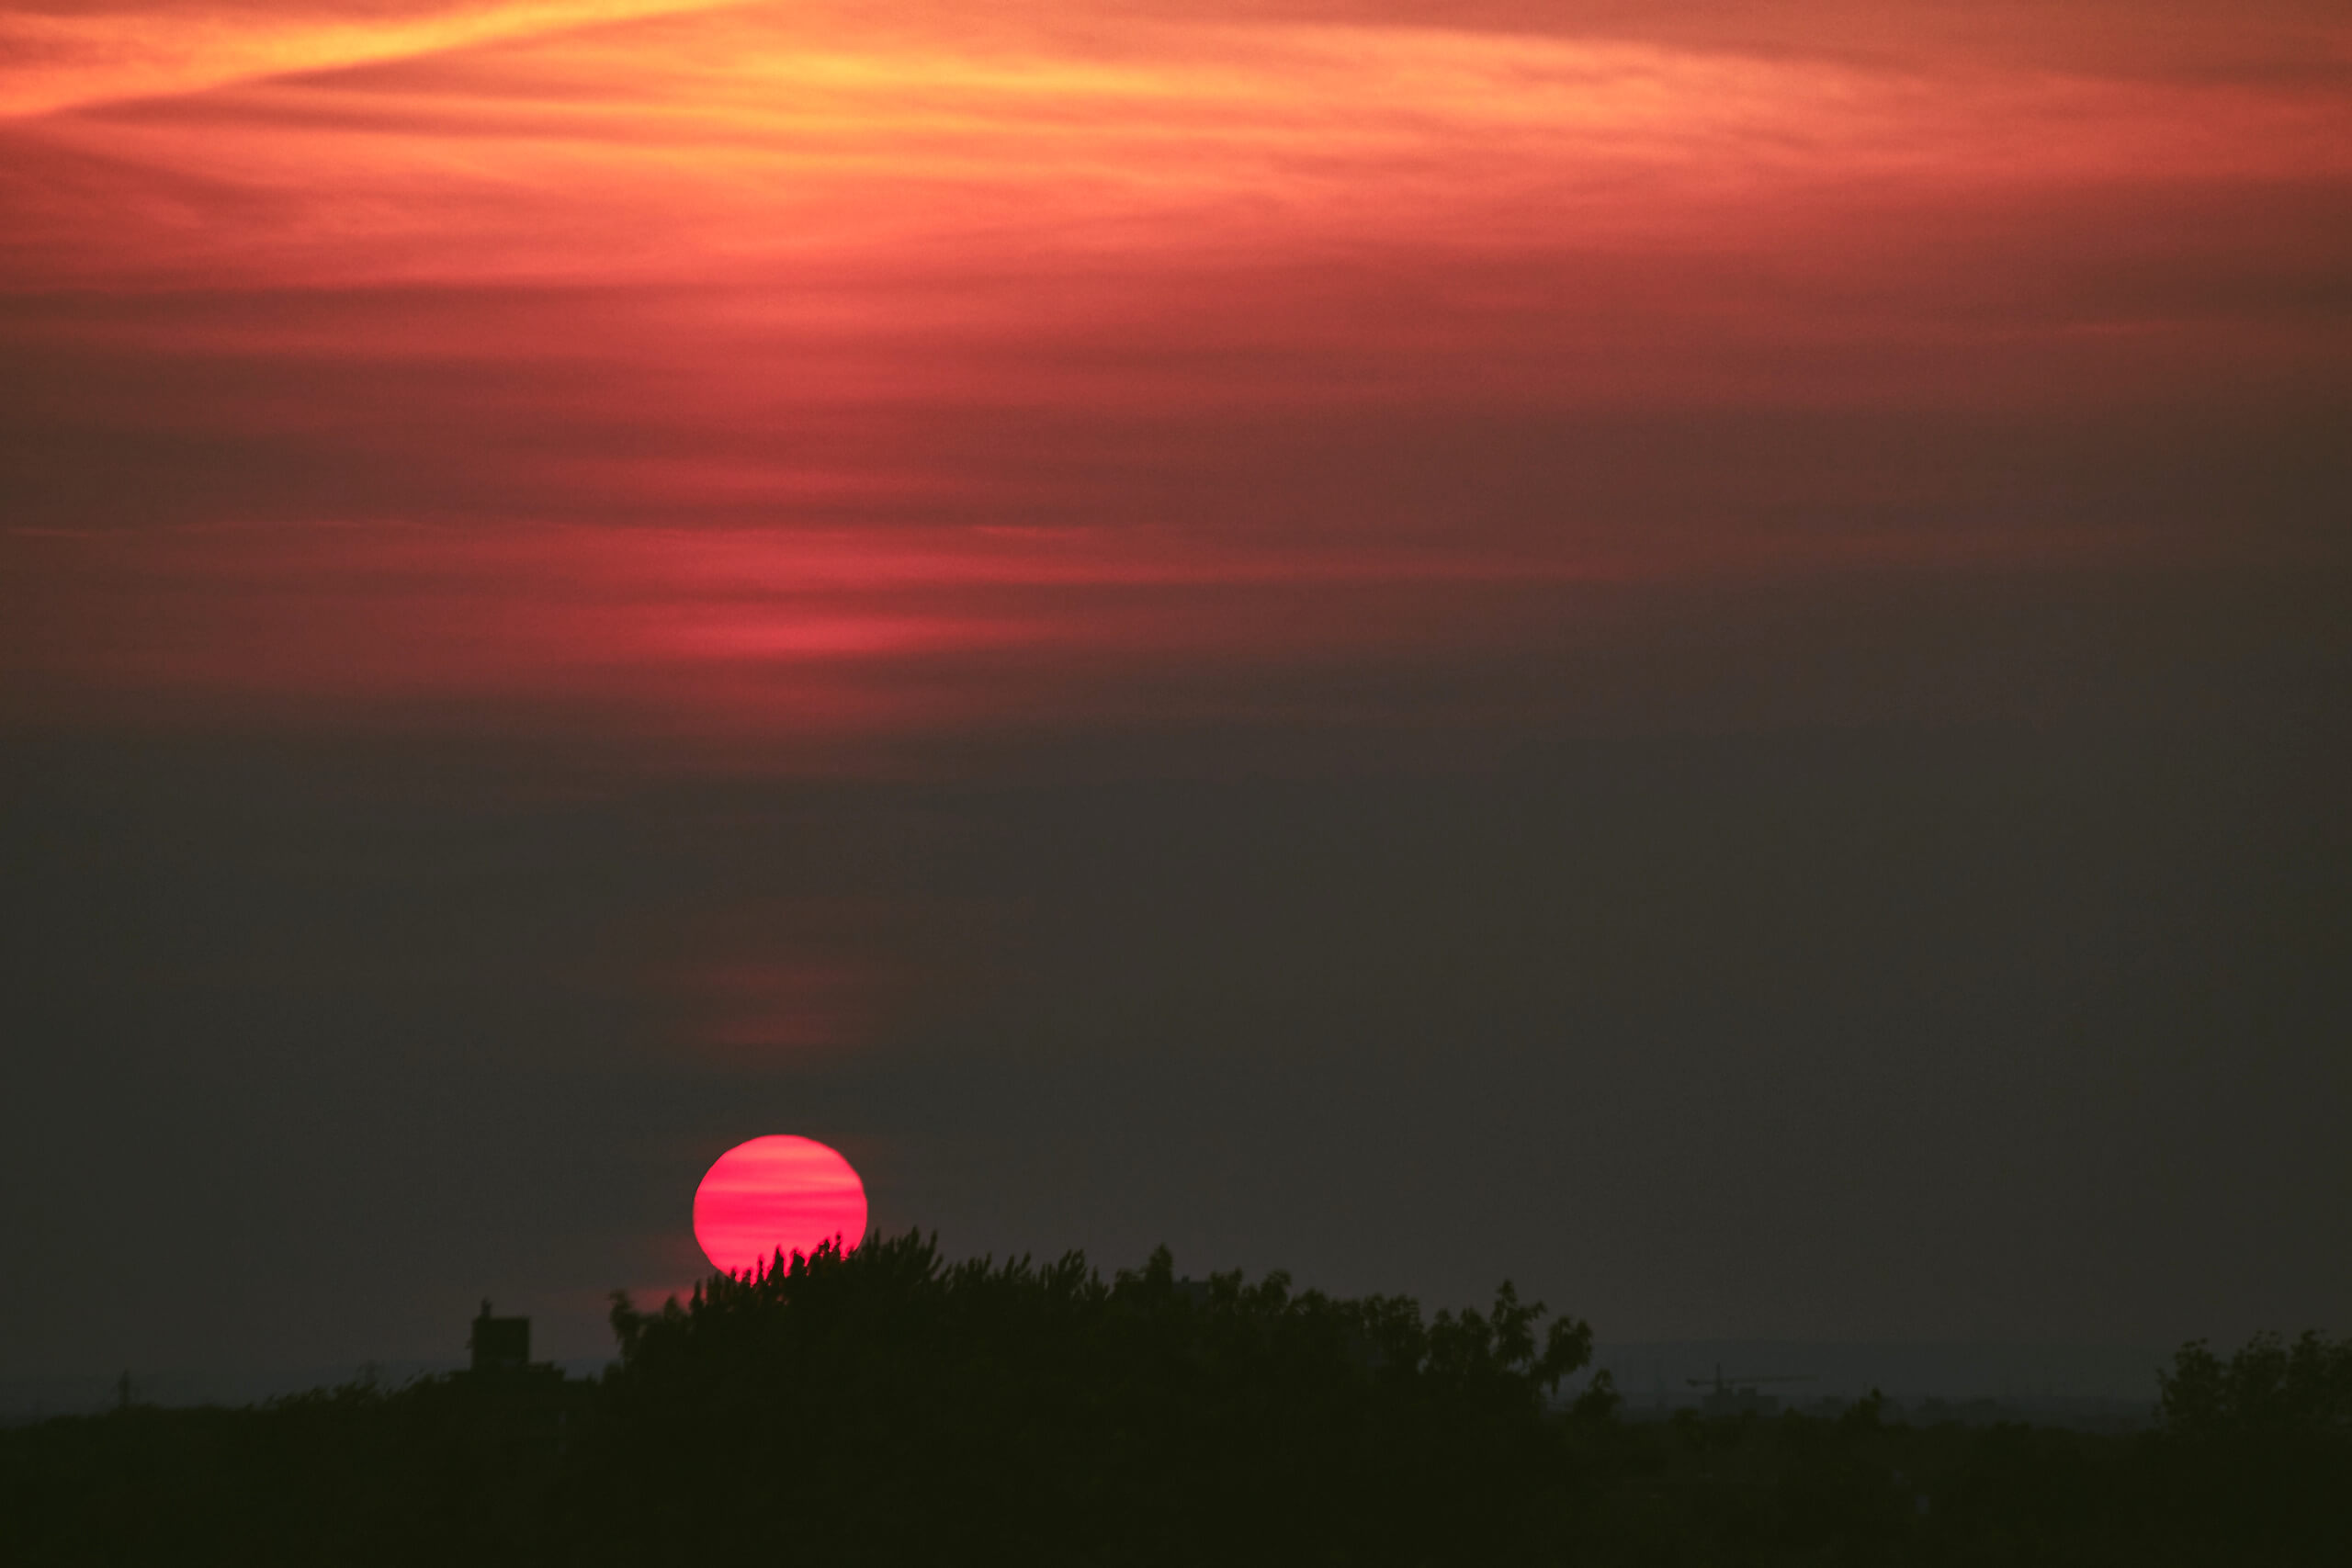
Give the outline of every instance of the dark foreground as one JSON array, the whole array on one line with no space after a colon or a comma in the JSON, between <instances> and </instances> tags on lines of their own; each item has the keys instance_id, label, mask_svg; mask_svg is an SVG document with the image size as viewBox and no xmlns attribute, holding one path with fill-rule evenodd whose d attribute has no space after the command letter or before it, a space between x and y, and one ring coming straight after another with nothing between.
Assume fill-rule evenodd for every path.
<instances>
[{"instance_id":1,"label":"dark foreground","mask_svg":"<svg viewBox=\"0 0 2352 1568\"><path fill-rule=\"evenodd\" d=\"M2225 1361L2192 1345L2174 1362L2158 1427L2137 1435L1887 1424L1871 1401L1838 1416L1625 1423L1604 1380L1561 1411L1546 1396L1589 1359L1590 1332L1501 1292L1491 1312L1423 1317L1412 1302L1292 1293L1285 1280L1178 1281L1166 1257L1105 1282L1074 1258L1051 1266L948 1264L912 1235L803 1261L749 1283L720 1280L656 1314L616 1304L620 1365L599 1382L566 1381L549 1369L442 1378L395 1390L354 1385L244 1410L130 1410L0 1432L0 1561L14 1562L676 1562L714 1551L814 1565L1012 1561L1040 1564L2338 1563L2352 1560L2352 1342L2258 1340Z\"/></svg>"}]
</instances>

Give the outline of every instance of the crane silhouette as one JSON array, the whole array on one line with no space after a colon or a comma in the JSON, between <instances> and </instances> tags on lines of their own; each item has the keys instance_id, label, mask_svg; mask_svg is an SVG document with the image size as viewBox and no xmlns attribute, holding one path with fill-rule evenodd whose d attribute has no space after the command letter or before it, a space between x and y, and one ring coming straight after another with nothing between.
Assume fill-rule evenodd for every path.
<instances>
[{"instance_id":1,"label":"crane silhouette","mask_svg":"<svg viewBox=\"0 0 2352 1568\"><path fill-rule=\"evenodd\" d=\"M1718 1362L1713 1379L1698 1378L1687 1380L1688 1386L1696 1389L1711 1389L1715 1394L1723 1394L1768 1383L1801 1382L1817 1381L1818 1374L1781 1374L1739 1375L1725 1378Z\"/></svg>"}]
</instances>

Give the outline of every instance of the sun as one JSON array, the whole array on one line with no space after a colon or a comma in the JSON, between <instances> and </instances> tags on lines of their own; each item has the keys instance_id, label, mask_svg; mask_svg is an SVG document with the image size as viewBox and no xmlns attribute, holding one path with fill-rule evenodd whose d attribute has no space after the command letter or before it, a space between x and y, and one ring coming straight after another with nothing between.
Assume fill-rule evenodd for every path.
<instances>
[{"instance_id":1,"label":"sun","mask_svg":"<svg viewBox=\"0 0 2352 1568\"><path fill-rule=\"evenodd\" d=\"M800 1135L760 1136L730 1148L710 1166L696 1190L692 1214L695 1236L707 1257L721 1271L738 1275L752 1272L776 1255L808 1254L827 1241L838 1240L844 1251L855 1248L864 1237L868 1204L862 1179L844 1156L826 1145Z\"/></svg>"}]
</instances>

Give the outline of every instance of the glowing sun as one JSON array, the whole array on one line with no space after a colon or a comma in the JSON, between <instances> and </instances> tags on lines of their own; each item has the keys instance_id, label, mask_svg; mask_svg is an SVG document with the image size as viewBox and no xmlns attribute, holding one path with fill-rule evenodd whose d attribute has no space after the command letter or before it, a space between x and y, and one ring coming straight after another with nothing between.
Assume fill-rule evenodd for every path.
<instances>
[{"instance_id":1,"label":"glowing sun","mask_svg":"<svg viewBox=\"0 0 2352 1568\"><path fill-rule=\"evenodd\" d=\"M728 1150L710 1167L696 1190L693 1213L695 1236L714 1266L733 1275L753 1271L781 1250L787 1258L795 1252L810 1253L824 1242L838 1238L844 1251L856 1248L864 1235L867 1214L866 1196L860 1178L842 1154L820 1143L793 1134L757 1137Z\"/></svg>"}]
</instances>

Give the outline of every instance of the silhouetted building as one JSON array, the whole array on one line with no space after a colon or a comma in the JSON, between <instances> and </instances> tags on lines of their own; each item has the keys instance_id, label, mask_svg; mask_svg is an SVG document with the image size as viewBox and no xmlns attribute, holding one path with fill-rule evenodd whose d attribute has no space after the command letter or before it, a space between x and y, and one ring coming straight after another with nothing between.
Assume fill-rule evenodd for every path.
<instances>
[{"instance_id":1,"label":"silhouetted building","mask_svg":"<svg viewBox=\"0 0 2352 1568\"><path fill-rule=\"evenodd\" d=\"M1701 1403L1701 1413L1712 1420L1746 1415L1770 1416L1779 1413L1781 1402L1777 1397L1763 1393L1751 1387L1731 1387L1704 1393Z\"/></svg>"},{"instance_id":2,"label":"silhouetted building","mask_svg":"<svg viewBox=\"0 0 2352 1568\"><path fill-rule=\"evenodd\" d=\"M519 1369L529 1363L529 1318L521 1316L499 1317L492 1315L492 1304L486 1298L472 1325L469 1339L472 1371L480 1372L494 1370Z\"/></svg>"},{"instance_id":3,"label":"silhouetted building","mask_svg":"<svg viewBox=\"0 0 2352 1568\"><path fill-rule=\"evenodd\" d=\"M1760 1393L1757 1385L1768 1382L1781 1383L1815 1382L1815 1374L1724 1377L1718 1365L1713 1380L1690 1380L1691 1387L1706 1390L1701 1401L1701 1414L1709 1418L1729 1418L1743 1416L1770 1416L1780 1411L1781 1402L1778 1397Z\"/></svg>"}]
</instances>

